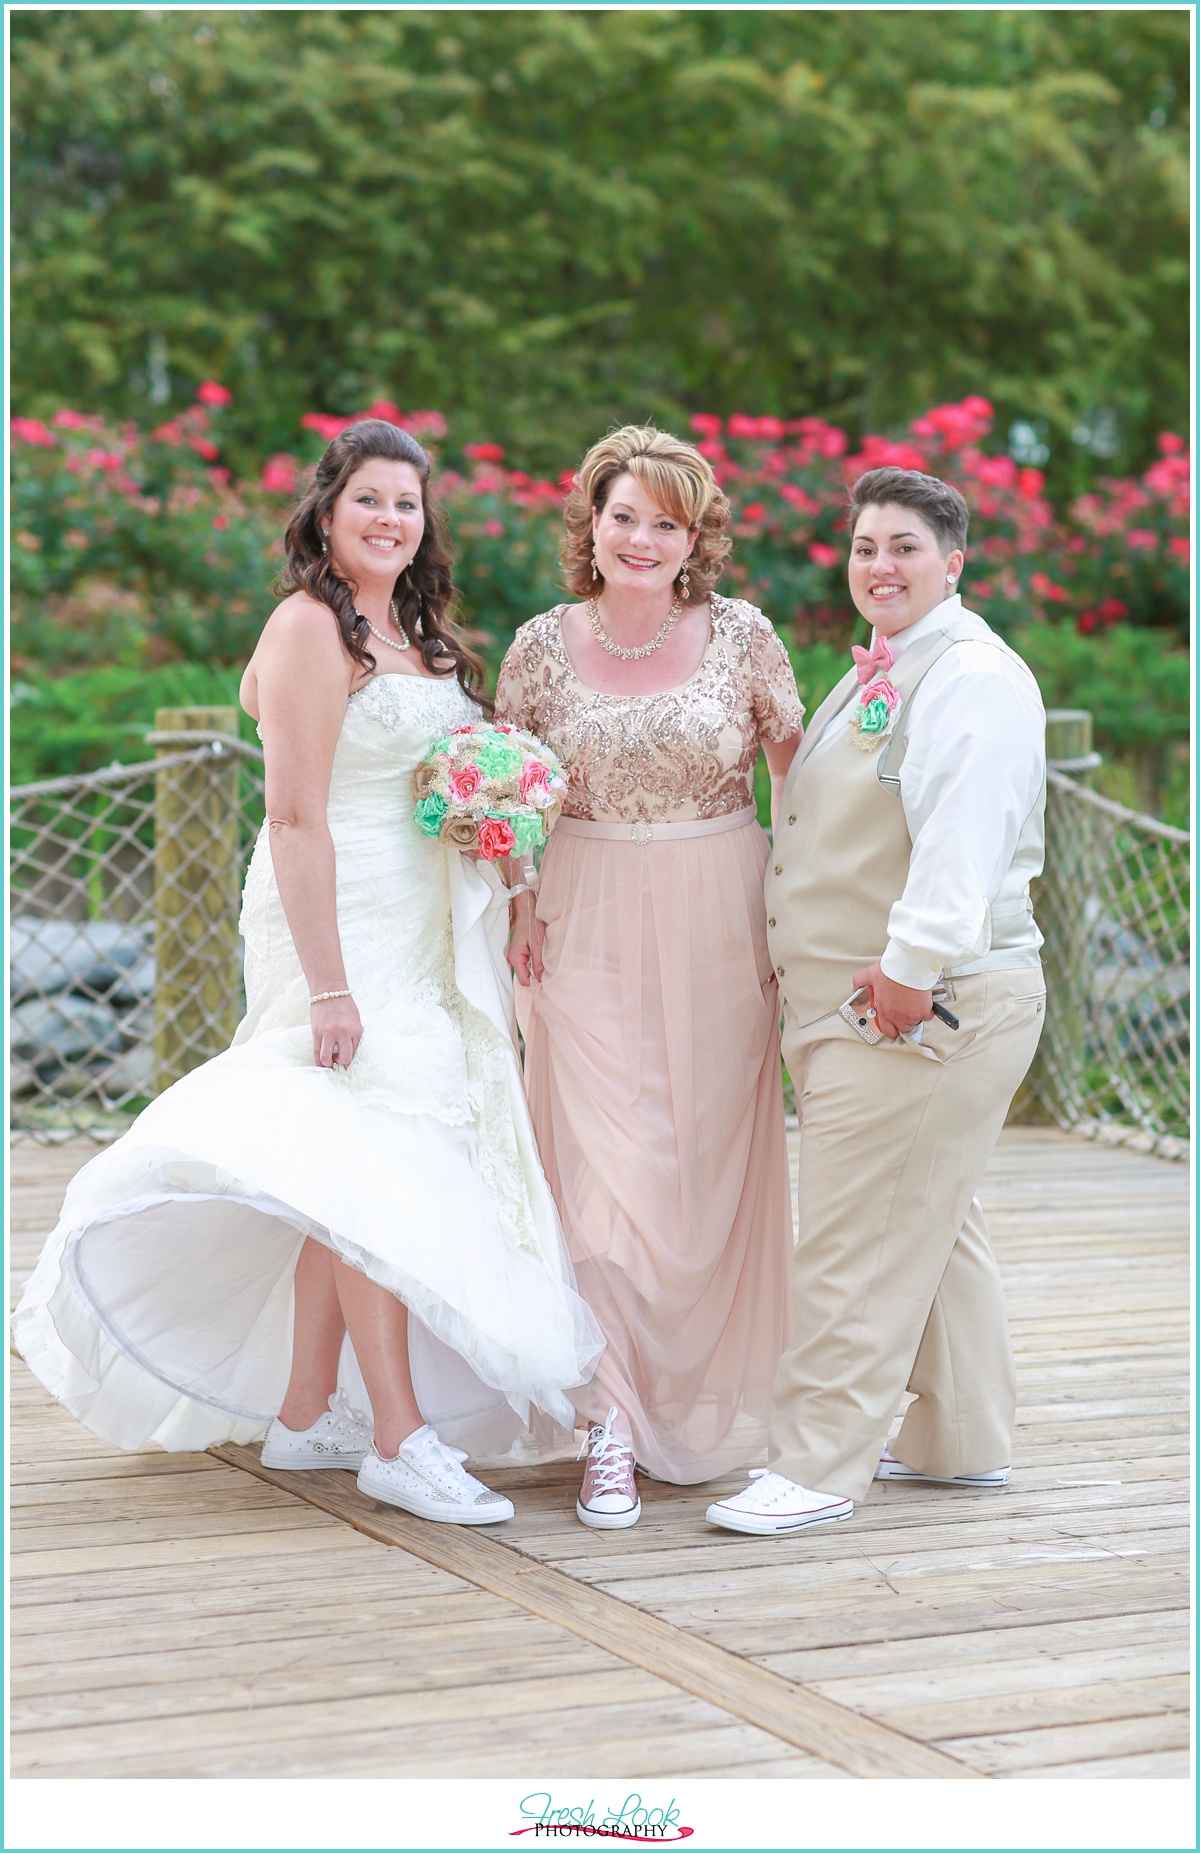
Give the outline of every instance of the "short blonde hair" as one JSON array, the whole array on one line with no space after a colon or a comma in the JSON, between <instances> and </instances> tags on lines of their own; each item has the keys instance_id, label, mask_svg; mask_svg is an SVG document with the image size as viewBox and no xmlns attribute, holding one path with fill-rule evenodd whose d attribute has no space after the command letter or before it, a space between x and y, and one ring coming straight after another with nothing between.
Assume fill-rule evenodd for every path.
<instances>
[{"instance_id":1,"label":"short blonde hair","mask_svg":"<svg viewBox=\"0 0 1200 1853\"><path fill-rule=\"evenodd\" d=\"M654 427L625 426L588 449L564 508L565 532L559 555L566 588L581 600L598 593L604 581L592 577L593 511L603 510L615 479L627 470L659 507L698 535L687 564L692 602L705 598L719 580L732 543L728 534L730 506L707 461L694 446Z\"/></svg>"}]
</instances>

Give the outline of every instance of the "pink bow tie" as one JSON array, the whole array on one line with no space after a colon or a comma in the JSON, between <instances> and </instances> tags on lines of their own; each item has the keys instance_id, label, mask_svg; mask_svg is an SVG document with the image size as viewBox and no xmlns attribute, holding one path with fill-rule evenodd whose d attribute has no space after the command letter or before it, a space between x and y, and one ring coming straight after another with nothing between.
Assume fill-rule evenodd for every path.
<instances>
[{"instance_id":1,"label":"pink bow tie","mask_svg":"<svg viewBox=\"0 0 1200 1853\"><path fill-rule=\"evenodd\" d=\"M873 680L876 675L884 673L894 665L894 658L886 638L879 635L869 650L855 645L851 646L859 683L864 685Z\"/></svg>"}]
</instances>

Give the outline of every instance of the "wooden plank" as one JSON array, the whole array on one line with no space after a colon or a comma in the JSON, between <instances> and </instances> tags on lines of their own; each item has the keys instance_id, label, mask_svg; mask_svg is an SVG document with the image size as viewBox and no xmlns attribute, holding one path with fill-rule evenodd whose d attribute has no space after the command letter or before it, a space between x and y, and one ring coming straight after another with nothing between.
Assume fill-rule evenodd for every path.
<instances>
[{"instance_id":1,"label":"wooden plank","mask_svg":"<svg viewBox=\"0 0 1200 1853\"><path fill-rule=\"evenodd\" d=\"M228 1532L204 1537L202 1551L197 1553L190 1539L170 1538L155 1543L114 1545L96 1549L52 1549L24 1553L18 1562L22 1581L63 1577L96 1577L111 1572L127 1573L183 1562L228 1565L264 1557L302 1556L314 1548L346 1555L361 1549L362 1539L342 1529L302 1524L289 1531L264 1533L261 1529L248 1532Z\"/></svg>"},{"instance_id":2,"label":"wooden plank","mask_svg":"<svg viewBox=\"0 0 1200 1853\"><path fill-rule=\"evenodd\" d=\"M1169 1648L1178 1643L1186 1650L1189 1633L1189 1613L1184 1609L1111 1615L1098 1630L1093 1619L1046 1620L1014 1618L1014 1625L960 1632L941 1632L836 1643L833 1647L790 1648L762 1656L763 1663L791 1678L808 1683L879 1674L914 1673L1042 1658L1050 1659L1092 1649L1099 1635L1109 1648L1120 1650L1132 1645L1154 1651L1161 1642Z\"/></svg>"},{"instance_id":3,"label":"wooden plank","mask_svg":"<svg viewBox=\"0 0 1200 1853\"><path fill-rule=\"evenodd\" d=\"M156 1743L153 1751L120 1726L98 1733L78 1730L23 1738L12 1749L12 1774L24 1776L197 1778L279 1778L412 1776L462 1780L466 1768L475 1777L512 1777L513 1769L527 1768L535 1745L538 1779L628 1777L633 1770L640 1779L704 1776L721 1761L751 1776L760 1760L783 1765L788 1777L840 1778L840 1770L780 1746L778 1740L713 1711L701 1702L671 1688L671 1702L622 1700L619 1704L560 1710L543 1718L501 1708L447 1721L416 1719L378 1729L365 1714L352 1732L331 1738L315 1724L307 1737L272 1730L276 1714L244 1714L245 1729L220 1741Z\"/></svg>"},{"instance_id":4,"label":"wooden plank","mask_svg":"<svg viewBox=\"0 0 1200 1853\"><path fill-rule=\"evenodd\" d=\"M1114 1779L1119 1780L1187 1780L1191 1774L1191 1757L1188 1749L1174 1751L1166 1750L1125 1757L1106 1758L1048 1767L1026 1769L1023 1773L1027 1779L1060 1780L1067 1778L1078 1780Z\"/></svg>"},{"instance_id":5,"label":"wooden plank","mask_svg":"<svg viewBox=\"0 0 1200 1853\"><path fill-rule=\"evenodd\" d=\"M1022 1659L976 1660L946 1668L945 1664L919 1672L909 1668L870 1675L833 1673L807 1683L844 1704L878 1717L889 1714L898 1706L961 1706L965 1710L980 1699L1020 1697L1084 1687L1126 1688L1130 1683L1186 1674L1190 1664L1190 1643L1185 1639L1102 1646L1059 1655L1034 1654ZM1121 1715L1119 1704L1114 1703L1110 1716Z\"/></svg>"},{"instance_id":6,"label":"wooden plank","mask_svg":"<svg viewBox=\"0 0 1200 1853\"><path fill-rule=\"evenodd\" d=\"M1189 1681L1186 1675L1165 1675L1129 1680L1106 1680L1103 1685L1033 1690L1003 1695L990 1695L983 1701L961 1699L946 1703L900 1705L874 1714L904 1731L932 1742L954 1735L956 1740L975 1733L986 1734L1175 1713L1188 1714Z\"/></svg>"},{"instance_id":7,"label":"wooden plank","mask_svg":"<svg viewBox=\"0 0 1200 1853\"><path fill-rule=\"evenodd\" d=\"M524 1556L511 1546L452 1527L434 1527L388 1507L365 1511L356 1490L323 1485L319 1475L292 1474L286 1488L366 1534L399 1547L509 1599L604 1647L630 1664L651 1669L661 1677L858 1776L963 1777L963 1767L937 1751L923 1761L914 1742L894 1734L712 1644L687 1635L654 1616ZM249 1448L224 1447L212 1452L277 1485L281 1482Z\"/></svg>"},{"instance_id":8,"label":"wooden plank","mask_svg":"<svg viewBox=\"0 0 1200 1853\"><path fill-rule=\"evenodd\" d=\"M1184 1712L1163 1715L1153 1714L1011 1732L944 1738L941 1743L991 1776L1023 1776L1041 1769L1054 1769L1149 1752L1187 1750L1190 1740L1190 1720Z\"/></svg>"}]
</instances>

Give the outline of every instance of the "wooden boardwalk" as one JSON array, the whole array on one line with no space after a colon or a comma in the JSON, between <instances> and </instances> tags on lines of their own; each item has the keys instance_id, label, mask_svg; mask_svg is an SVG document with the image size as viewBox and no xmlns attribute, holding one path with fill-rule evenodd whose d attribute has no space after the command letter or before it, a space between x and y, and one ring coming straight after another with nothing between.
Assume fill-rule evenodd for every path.
<instances>
[{"instance_id":1,"label":"wooden boardwalk","mask_svg":"<svg viewBox=\"0 0 1200 1853\"><path fill-rule=\"evenodd\" d=\"M776 1540L741 1538L704 1525L706 1493L646 1482L643 1521L628 1533L591 1534L575 1520L573 1465L488 1476L517 1502L518 1518L491 1534L423 1524L362 1501L348 1474L270 1475L254 1449L185 1456L119 1454L78 1428L13 1360L12 1773L15 1777L501 1776L774 1777L1176 1777L1188 1774L1188 1178L1184 1166L1020 1127L1005 1133L984 1193L1008 1290L1022 1393L1013 1483L999 1492L880 1485L850 1523ZM86 1147L21 1147L13 1160L13 1288L24 1279Z\"/></svg>"}]
</instances>

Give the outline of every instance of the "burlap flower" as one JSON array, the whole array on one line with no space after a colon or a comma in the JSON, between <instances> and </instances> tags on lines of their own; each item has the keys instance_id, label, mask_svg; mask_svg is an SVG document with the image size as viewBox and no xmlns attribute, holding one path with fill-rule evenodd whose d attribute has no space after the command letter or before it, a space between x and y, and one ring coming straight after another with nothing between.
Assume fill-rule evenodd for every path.
<instances>
[{"instance_id":1,"label":"burlap flower","mask_svg":"<svg viewBox=\"0 0 1200 1853\"><path fill-rule=\"evenodd\" d=\"M412 776L411 787L414 798L421 801L434 787L441 775L441 768L428 761L422 761L416 768Z\"/></svg>"}]
</instances>

